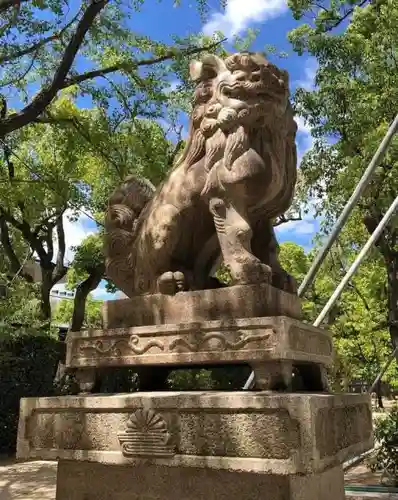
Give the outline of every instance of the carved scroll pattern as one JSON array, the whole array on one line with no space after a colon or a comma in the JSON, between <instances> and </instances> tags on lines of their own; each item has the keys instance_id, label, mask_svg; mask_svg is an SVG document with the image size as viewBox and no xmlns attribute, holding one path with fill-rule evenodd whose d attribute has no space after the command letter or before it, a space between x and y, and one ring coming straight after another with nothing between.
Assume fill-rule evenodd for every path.
<instances>
[{"instance_id":1,"label":"carved scroll pattern","mask_svg":"<svg viewBox=\"0 0 398 500\"><path fill-rule=\"evenodd\" d=\"M194 332L179 336L170 341L166 338L161 340L157 339L146 340L136 335L132 335L127 338L123 338L104 340L100 339L96 340L89 340L81 341L79 347L80 352L85 354L89 351L93 351L97 354L104 356L120 357L129 354L121 351L129 351L136 355L142 355L148 353L155 354L157 350L159 353L196 352L206 351L210 349L217 352L229 350L238 350L242 349L252 342L264 341L262 349L267 350L272 347L269 341L275 332L271 327L262 333L252 334L237 330L238 338L235 340L229 340L227 333L219 332L213 332L205 333L200 331Z\"/></svg>"},{"instance_id":2,"label":"carved scroll pattern","mask_svg":"<svg viewBox=\"0 0 398 500\"><path fill-rule=\"evenodd\" d=\"M183 337L179 337L171 342L169 348L170 351L179 351L181 347L182 347L191 352L199 352L206 349L206 348L213 339L218 341L217 349L213 344L213 350L221 351L230 350L238 350L244 348L248 343L267 340L272 336L272 331L268 331L264 333L251 335L241 333L236 341L233 342L229 341L225 335L221 333L209 333L198 336L198 341L194 343L189 341Z\"/></svg>"},{"instance_id":3,"label":"carved scroll pattern","mask_svg":"<svg viewBox=\"0 0 398 500\"><path fill-rule=\"evenodd\" d=\"M131 335L129 339L99 340L93 341L86 341L80 345L79 349L83 352L89 350L93 350L102 355L110 355L116 357L120 357L122 354L120 347L126 347L134 353L139 355L144 354L154 347L164 352L164 344L158 340L151 340L139 347L140 337L136 335Z\"/></svg>"}]
</instances>

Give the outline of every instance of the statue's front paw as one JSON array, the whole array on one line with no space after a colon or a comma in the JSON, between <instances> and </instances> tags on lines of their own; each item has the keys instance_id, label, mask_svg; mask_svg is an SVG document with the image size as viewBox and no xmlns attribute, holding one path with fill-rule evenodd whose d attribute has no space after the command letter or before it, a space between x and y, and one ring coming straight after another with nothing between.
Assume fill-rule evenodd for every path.
<instances>
[{"instance_id":1,"label":"statue's front paw","mask_svg":"<svg viewBox=\"0 0 398 500\"><path fill-rule=\"evenodd\" d=\"M157 280L158 290L159 293L169 295L174 295L179 292L187 289L187 285L185 276L183 272L179 271L173 272L169 271L162 274Z\"/></svg>"}]
</instances>

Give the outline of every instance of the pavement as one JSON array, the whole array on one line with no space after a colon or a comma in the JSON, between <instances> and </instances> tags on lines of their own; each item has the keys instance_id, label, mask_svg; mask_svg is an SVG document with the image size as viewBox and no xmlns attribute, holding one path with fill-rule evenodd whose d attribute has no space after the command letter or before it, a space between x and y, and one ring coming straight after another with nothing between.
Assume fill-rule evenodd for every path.
<instances>
[{"instance_id":1,"label":"pavement","mask_svg":"<svg viewBox=\"0 0 398 500\"><path fill-rule=\"evenodd\" d=\"M22 462L19 463L14 460L0 460L0 500L55 500L57 463L46 461Z\"/></svg>"}]
</instances>

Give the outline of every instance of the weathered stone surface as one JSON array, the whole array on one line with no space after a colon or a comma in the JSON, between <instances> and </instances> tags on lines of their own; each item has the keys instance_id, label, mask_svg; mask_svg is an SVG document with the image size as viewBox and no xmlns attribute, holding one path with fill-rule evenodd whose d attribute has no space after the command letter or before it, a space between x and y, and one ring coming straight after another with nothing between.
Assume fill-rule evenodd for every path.
<instances>
[{"instance_id":1,"label":"weathered stone surface","mask_svg":"<svg viewBox=\"0 0 398 500\"><path fill-rule=\"evenodd\" d=\"M91 330L68 333L66 367L88 369L92 367L110 366L169 365L209 364L245 362L253 364L275 360L289 360L299 362L309 362L325 365L330 364L332 357L332 341L329 333L296 320L284 317L269 317L193 323L99 330Z\"/></svg>"},{"instance_id":2,"label":"weathered stone surface","mask_svg":"<svg viewBox=\"0 0 398 500\"><path fill-rule=\"evenodd\" d=\"M56 500L204 500L230 500L234 498L241 500L344 500L343 473L340 466L323 472L306 476L280 476L229 471L194 468L181 469L150 465L138 465L132 468L122 465L105 465L85 462L81 463L61 460L58 467L57 489Z\"/></svg>"},{"instance_id":3,"label":"weathered stone surface","mask_svg":"<svg viewBox=\"0 0 398 500\"><path fill-rule=\"evenodd\" d=\"M113 464L148 464L246 471L259 473L288 474L320 472L368 449L372 443L372 430L369 398L365 395L275 394L238 392L234 393L137 393L129 395L22 399L18 443L18 457L29 458L81 460ZM329 412L333 418L323 418ZM361 430L352 433L354 427Z\"/></svg>"},{"instance_id":4,"label":"weathered stone surface","mask_svg":"<svg viewBox=\"0 0 398 500\"><path fill-rule=\"evenodd\" d=\"M103 309L103 315L104 327L108 329L113 328L197 322L217 320L228 320L232 318L244 318L274 316L285 316L300 319L301 315L301 304L297 295L288 293L266 284L259 285L246 285L215 289L179 293L173 296L160 294L138 296L130 299L122 299L104 302Z\"/></svg>"},{"instance_id":5,"label":"weathered stone surface","mask_svg":"<svg viewBox=\"0 0 398 500\"><path fill-rule=\"evenodd\" d=\"M318 411L315 422L315 431L318 438L318 450L320 459L338 453L339 449L348 447L350 443L361 442L366 438L370 422L369 404L364 403L360 405L338 408L323 408ZM358 422L368 422L368 424L363 426L358 426Z\"/></svg>"}]
</instances>

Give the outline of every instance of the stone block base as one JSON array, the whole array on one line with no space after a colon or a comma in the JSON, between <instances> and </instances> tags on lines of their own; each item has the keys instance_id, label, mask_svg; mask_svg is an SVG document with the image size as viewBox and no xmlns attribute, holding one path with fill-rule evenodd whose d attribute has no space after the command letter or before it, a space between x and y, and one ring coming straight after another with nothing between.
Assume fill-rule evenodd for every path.
<instances>
[{"instance_id":1,"label":"stone block base","mask_svg":"<svg viewBox=\"0 0 398 500\"><path fill-rule=\"evenodd\" d=\"M284 292L267 284L259 285L240 285L210 290L202 290L187 292L181 292L171 296L162 294L136 296L132 298L106 301L103 306L104 329L108 329L154 325L172 324L221 320L228 320L232 318L243 318L277 316L281 315L301 319L301 302L297 295Z\"/></svg>"},{"instance_id":2,"label":"stone block base","mask_svg":"<svg viewBox=\"0 0 398 500\"><path fill-rule=\"evenodd\" d=\"M131 470L142 465L164 466L180 469L197 468L276 475L317 474L334 467L372 447L372 425L368 395L282 394L269 394L262 392L210 393L176 392L172 393L140 393L106 396L35 398L22 400L17 451L19 458L27 459L38 458L97 462L112 465L130 465Z\"/></svg>"},{"instance_id":3,"label":"stone block base","mask_svg":"<svg viewBox=\"0 0 398 500\"><path fill-rule=\"evenodd\" d=\"M306 476L279 476L195 468L171 468L163 466L144 465L133 467L118 465L106 465L95 463L60 460L58 469L56 500L227 500L236 499L247 500L344 500L343 472L341 467L336 467L320 473Z\"/></svg>"}]
</instances>

